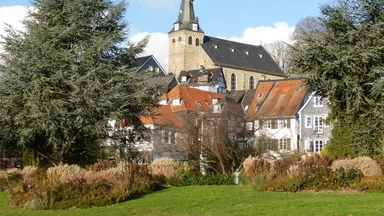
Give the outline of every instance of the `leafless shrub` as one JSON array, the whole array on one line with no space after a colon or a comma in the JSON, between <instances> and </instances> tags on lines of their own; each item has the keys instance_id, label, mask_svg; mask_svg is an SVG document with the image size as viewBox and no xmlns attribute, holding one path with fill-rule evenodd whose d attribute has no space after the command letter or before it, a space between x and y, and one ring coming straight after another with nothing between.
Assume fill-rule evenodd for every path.
<instances>
[{"instance_id":1,"label":"leafless shrub","mask_svg":"<svg viewBox=\"0 0 384 216\"><path fill-rule=\"evenodd\" d=\"M249 179L253 182L254 179L257 175L262 174L268 174L271 168L271 164L267 161L263 159L262 158L249 156L249 157L244 160L243 165L243 166L245 173Z\"/></svg>"},{"instance_id":2,"label":"leafless shrub","mask_svg":"<svg viewBox=\"0 0 384 216\"><path fill-rule=\"evenodd\" d=\"M160 158L158 159L157 159L150 164L150 169L152 174L154 175L163 176L167 179L177 176L178 172L179 162L173 159L169 158Z\"/></svg>"},{"instance_id":3,"label":"leafless shrub","mask_svg":"<svg viewBox=\"0 0 384 216\"><path fill-rule=\"evenodd\" d=\"M84 176L86 170L83 169L76 165L60 164L60 165L54 167L48 168L47 173L48 182L49 181L53 182L58 181L63 182L68 179L71 178L73 178L73 176Z\"/></svg>"},{"instance_id":4,"label":"leafless shrub","mask_svg":"<svg viewBox=\"0 0 384 216\"><path fill-rule=\"evenodd\" d=\"M22 175L24 179L28 179L32 178L33 175L37 169L37 167L27 166L26 167L25 166L21 172Z\"/></svg>"}]
</instances>

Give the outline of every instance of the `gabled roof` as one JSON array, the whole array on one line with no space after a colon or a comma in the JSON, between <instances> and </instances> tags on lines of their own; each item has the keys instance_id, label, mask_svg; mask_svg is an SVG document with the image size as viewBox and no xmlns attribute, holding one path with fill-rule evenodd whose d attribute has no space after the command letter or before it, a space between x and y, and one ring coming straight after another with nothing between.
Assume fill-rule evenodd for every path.
<instances>
[{"instance_id":1,"label":"gabled roof","mask_svg":"<svg viewBox=\"0 0 384 216\"><path fill-rule=\"evenodd\" d=\"M275 62L269 54L262 46L258 46L240 43L208 36L205 36L202 46L205 51L214 63L219 66L228 67L239 69L248 70L273 75L284 77L284 73Z\"/></svg>"},{"instance_id":2,"label":"gabled roof","mask_svg":"<svg viewBox=\"0 0 384 216\"><path fill-rule=\"evenodd\" d=\"M253 120L259 110L258 111L258 107L261 108L261 106L264 102L275 83L275 81L259 81L256 87L255 92L252 99L251 103L249 107L248 112L246 112L246 119L249 120Z\"/></svg>"},{"instance_id":3,"label":"gabled roof","mask_svg":"<svg viewBox=\"0 0 384 216\"><path fill-rule=\"evenodd\" d=\"M257 118L278 118L276 117L284 118L288 118L295 117L304 102L307 92L308 92L305 87L304 82L300 80L293 80L260 81L260 85L267 85L266 88L268 88L268 83L274 84L273 86L256 115Z\"/></svg>"},{"instance_id":4,"label":"gabled roof","mask_svg":"<svg viewBox=\"0 0 384 216\"><path fill-rule=\"evenodd\" d=\"M165 99L169 100L167 105L172 107L173 112L186 111L200 111L205 112L210 110L213 103L213 99L220 99L225 97L221 94L200 90L192 88L189 88L185 86L178 85L169 92L167 94L163 94L159 99ZM173 103L172 99L181 99L181 104L173 107Z\"/></svg>"},{"instance_id":5,"label":"gabled roof","mask_svg":"<svg viewBox=\"0 0 384 216\"><path fill-rule=\"evenodd\" d=\"M153 124L158 125L165 125L170 126L183 127L183 124L181 120L172 110L170 106L160 106L155 108L154 107L153 113L154 111L154 115L148 117L144 116L140 117L140 119L143 125Z\"/></svg>"},{"instance_id":6,"label":"gabled roof","mask_svg":"<svg viewBox=\"0 0 384 216\"><path fill-rule=\"evenodd\" d=\"M240 103L243 99L246 93L246 90L240 90L238 91L234 91L228 92L227 97L232 99L233 100L237 103Z\"/></svg>"},{"instance_id":7,"label":"gabled roof","mask_svg":"<svg viewBox=\"0 0 384 216\"><path fill-rule=\"evenodd\" d=\"M150 55L149 56L137 57L135 59L135 66L140 68L154 56Z\"/></svg>"},{"instance_id":8,"label":"gabled roof","mask_svg":"<svg viewBox=\"0 0 384 216\"><path fill-rule=\"evenodd\" d=\"M173 75L169 75L165 76L155 76L147 80L147 85L150 87L158 87L159 89L160 94L162 94L167 93L170 89L170 85L173 79L175 79L175 76Z\"/></svg>"},{"instance_id":9,"label":"gabled roof","mask_svg":"<svg viewBox=\"0 0 384 216\"><path fill-rule=\"evenodd\" d=\"M195 70L181 71L181 72L178 78L178 82L184 85L189 85L193 86L202 85L210 85L214 83L218 78L219 74L222 73L222 68L213 68L211 69L205 69ZM198 79L200 78L198 77L203 78L205 75L207 78L206 82L200 82L202 81ZM181 83L183 75L187 77L187 82L182 82ZM223 74L223 78L224 80L224 76Z\"/></svg>"}]
</instances>

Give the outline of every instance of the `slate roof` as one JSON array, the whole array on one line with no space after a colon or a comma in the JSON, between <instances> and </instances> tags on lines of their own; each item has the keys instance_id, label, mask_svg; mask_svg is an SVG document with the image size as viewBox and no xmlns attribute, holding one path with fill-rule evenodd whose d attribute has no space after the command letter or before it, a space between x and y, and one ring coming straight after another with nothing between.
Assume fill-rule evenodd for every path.
<instances>
[{"instance_id":1,"label":"slate roof","mask_svg":"<svg viewBox=\"0 0 384 216\"><path fill-rule=\"evenodd\" d=\"M295 116L303 104L306 97L308 91L306 89L303 80L277 80L275 81L260 81L261 85L265 85L266 86L265 90L267 91L270 84L262 83L265 82L274 84L272 88L269 92L264 101L260 109L255 116L258 118L291 118Z\"/></svg>"},{"instance_id":2,"label":"slate roof","mask_svg":"<svg viewBox=\"0 0 384 216\"><path fill-rule=\"evenodd\" d=\"M155 87L159 88L160 95L161 94L167 93L170 89L170 84L175 77L174 75L168 75L166 76L155 76L147 80L147 85L150 87Z\"/></svg>"},{"instance_id":3,"label":"slate roof","mask_svg":"<svg viewBox=\"0 0 384 216\"><path fill-rule=\"evenodd\" d=\"M200 70L196 70L182 71L181 72L178 78L178 82L184 85L194 85L192 86L201 85L209 85L216 81L220 73L222 73L222 68L213 68L211 69L203 69L203 72L200 72ZM201 81L200 83L198 78L205 75L208 76L208 82L207 82L202 83ZM187 76L187 82L181 82L182 76Z\"/></svg>"},{"instance_id":4,"label":"slate roof","mask_svg":"<svg viewBox=\"0 0 384 216\"><path fill-rule=\"evenodd\" d=\"M138 67L142 67L151 57L152 59L152 55L148 55L150 56L136 57L135 60L135 66Z\"/></svg>"},{"instance_id":5,"label":"slate roof","mask_svg":"<svg viewBox=\"0 0 384 216\"><path fill-rule=\"evenodd\" d=\"M169 92L167 94L163 94L159 99L169 99L168 103L167 105L172 107L173 112L186 111L203 111L205 112L210 110L213 103L213 99L220 99L224 97L224 95L216 93L201 90L180 85L178 85ZM177 106L173 106L173 102L172 99L182 99L181 104ZM200 105L199 107L198 102Z\"/></svg>"},{"instance_id":6,"label":"slate roof","mask_svg":"<svg viewBox=\"0 0 384 216\"><path fill-rule=\"evenodd\" d=\"M257 89L249 89L251 90L247 90L244 96L241 104L242 104L243 109L245 113L250 109L250 106L254 97L256 90Z\"/></svg>"},{"instance_id":7,"label":"slate roof","mask_svg":"<svg viewBox=\"0 0 384 216\"><path fill-rule=\"evenodd\" d=\"M219 66L228 67L246 70L284 77L284 73L275 62L269 54L262 46L258 46L240 43L208 36L204 36L204 42L202 47L215 64Z\"/></svg>"},{"instance_id":8,"label":"slate roof","mask_svg":"<svg viewBox=\"0 0 384 216\"><path fill-rule=\"evenodd\" d=\"M237 103L240 103L245 95L246 94L246 90L238 90L240 91L236 91L228 92L227 97L232 99L233 100Z\"/></svg>"},{"instance_id":9,"label":"slate roof","mask_svg":"<svg viewBox=\"0 0 384 216\"><path fill-rule=\"evenodd\" d=\"M183 127L183 124L181 119L173 112L171 107L169 106L161 106L154 108L153 113L154 111L154 116L143 116L139 118L144 125L149 124L165 125L170 126Z\"/></svg>"}]
</instances>

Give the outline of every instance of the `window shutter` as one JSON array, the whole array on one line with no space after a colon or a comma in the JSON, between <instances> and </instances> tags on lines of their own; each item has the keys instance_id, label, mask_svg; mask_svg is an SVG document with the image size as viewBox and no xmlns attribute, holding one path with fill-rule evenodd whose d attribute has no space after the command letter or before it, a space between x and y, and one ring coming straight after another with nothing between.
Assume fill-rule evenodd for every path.
<instances>
[{"instance_id":1,"label":"window shutter","mask_svg":"<svg viewBox=\"0 0 384 216\"><path fill-rule=\"evenodd\" d=\"M291 126L291 119L287 119L287 128L289 128L290 130Z\"/></svg>"},{"instance_id":2,"label":"window shutter","mask_svg":"<svg viewBox=\"0 0 384 216\"><path fill-rule=\"evenodd\" d=\"M277 121L278 120L274 119L272 121L272 129L277 129Z\"/></svg>"},{"instance_id":3,"label":"window shutter","mask_svg":"<svg viewBox=\"0 0 384 216\"><path fill-rule=\"evenodd\" d=\"M291 149L291 140L289 137L287 140L287 150L290 151Z\"/></svg>"},{"instance_id":4,"label":"window shutter","mask_svg":"<svg viewBox=\"0 0 384 216\"><path fill-rule=\"evenodd\" d=\"M272 142L271 149L276 151L277 149L278 151L278 139L272 139Z\"/></svg>"}]
</instances>

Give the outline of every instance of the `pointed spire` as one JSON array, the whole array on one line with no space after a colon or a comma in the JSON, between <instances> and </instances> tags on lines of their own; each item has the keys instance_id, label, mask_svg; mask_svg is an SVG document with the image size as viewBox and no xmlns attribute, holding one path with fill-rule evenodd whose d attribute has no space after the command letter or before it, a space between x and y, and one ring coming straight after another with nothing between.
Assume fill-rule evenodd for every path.
<instances>
[{"instance_id":1,"label":"pointed spire","mask_svg":"<svg viewBox=\"0 0 384 216\"><path fill-rule=\"evenodd\" d=\"M189 30L198 31L202 32L202 31L199 26L198 19L195 15L194 11L194 7L193 4L194 0L182 0L179 13L178 20L174 23L174 27L171 31L176 31L184 29Z\"/></svg>"}]
</instances>

